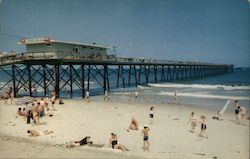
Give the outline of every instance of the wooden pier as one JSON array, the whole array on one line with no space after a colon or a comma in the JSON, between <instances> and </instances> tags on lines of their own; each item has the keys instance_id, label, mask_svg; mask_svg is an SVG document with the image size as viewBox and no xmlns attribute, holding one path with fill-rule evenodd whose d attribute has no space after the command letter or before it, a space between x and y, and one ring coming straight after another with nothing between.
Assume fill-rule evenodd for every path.
<instances>
[{"instance_id":1,"label":"wooden pier","mask_svg":"<svg viewBox=\"0 0 250 159\"><path fill-rule=\"evenodd\" d=\"M162 82L166 82L176 80L194 78L198 78L232 72L233 70L233 65L192 62L157 60L146 59L126 58L117 57L112 55L108 55L103 58L99 58L88 56L82 57L80 53L72 55L70 58L63 56L64 52L58 52L53 56L48 52L39 53L39 57L36 52L32 53L29 52L0 58L0 69L7 74L10 78L0 89L1 92L6 86L10 86L13 88L15 97L19 93L21 89L25 89L31 97L34 95L34 91L39 88L43 90L43 96L50 95L49 90L55 90L58 97L67 87L71 98L74 96L74 89L80 89L82 96L84 99L86 91L91 92L91 83L93 81L101 87L103 92L111 90L110 83L111 74L116 82L116 87L128 87L132 85L136 86L142 84Z\"/></svg>"}]
</instances>

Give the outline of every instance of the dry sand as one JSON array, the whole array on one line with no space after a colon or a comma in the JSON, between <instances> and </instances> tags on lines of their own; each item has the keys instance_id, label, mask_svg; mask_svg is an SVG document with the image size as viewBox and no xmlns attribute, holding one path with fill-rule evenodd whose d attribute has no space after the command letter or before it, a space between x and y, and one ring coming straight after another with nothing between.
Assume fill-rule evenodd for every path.
<instances>
[{"instance_id":1,"label":"dry sand","mask_svg":"<svg viewBox=\"0 0 250 159\"><path fill-rule=\"evenodd\" d=\"M33 158L124 158L160 158L179 159L184 158L197 159L202 158L245 159L249 158L249 119L245 125L237 124L233 121L235 115L230 112L226 112L223 121L213 120L212 116L216 115L216 111L181 105L173 105L159 102L153 104L145 99L141 102L129 101L127 97L119 95L119 99L113 98L109 101L103 101L101 97L97 97L89 103L82 99L66 100L64 105L56 105L56 110L53 117L46 117L40 120L46 124L40 125L26 124L23 118L15 118L15 112L19 106L13 105L5 105L0 100L0 126L1 142L0 157L5 158L18 158L22 157ZM200 125L198 125L195 133L190 132L190 125L187 125L188 118L193 110L197 117L204 114L207 118L207 133L209 138L201 140L198 136L200 129ZM142 150L142 138L140 134L143 124L149 124L148 114L151 106L155 106L155 116L153 124L149 125L150 129L149 139L151 145L149 153ZM95 143L105 144L104 148L94 148L86 146L79 148L68 149L61 146L54 146L52 145L61 144L74 140L79 140L89 135ZM129 148L130 152L124 152L116 151L108 147L108 141L111 132L115 132L118 136L119 142ZM26 130L33 129L38 131L49 130L55 131L54 133L33 138L28 137ZM140 126L140 130L127 132L126 130L130 122L132 116L138 120Z\"/></svg>"}]
</instances>

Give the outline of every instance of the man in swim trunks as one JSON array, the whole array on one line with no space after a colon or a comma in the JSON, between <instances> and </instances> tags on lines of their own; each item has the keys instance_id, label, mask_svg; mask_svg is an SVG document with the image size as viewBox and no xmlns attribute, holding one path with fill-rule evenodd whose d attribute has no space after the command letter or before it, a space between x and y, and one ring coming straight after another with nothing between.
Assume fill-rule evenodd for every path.
<instances>
[{"instance_id":1,"label":"man in swim trunks","mask_svg":"<svg viewBox=\"0 0 250 159\"><path fill-rule=\"evenodd\" d=\"M149 141L149 130L150 130L147 125L144 125L144 129L143 127L141 135L143 136L143 150L146 151L147 150L148 152L150 144Z\"/></svg>"}]
</instances>

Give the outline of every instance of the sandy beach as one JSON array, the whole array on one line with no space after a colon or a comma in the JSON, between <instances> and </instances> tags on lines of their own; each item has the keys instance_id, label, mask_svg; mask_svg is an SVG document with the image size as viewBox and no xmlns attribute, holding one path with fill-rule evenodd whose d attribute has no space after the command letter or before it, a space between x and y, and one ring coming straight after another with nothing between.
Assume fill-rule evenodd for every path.
<instances>
[{"instance_id":1,"label":"sandy beach","mask_svg":"<svg viewBox=\"0 0 250 159\"><path fill-rule=\"evenodd\" d=\"M160 101L155 102L149 98L141 98L140 101L130 100L128 96L122 95L112 96L110 101L104 101L102 96L92 98L91 103L81 99L66 99L64 105L60 105L56 104L56 110L53 117L45 117L41 119L43 125L25 124L23 117L15 118L15 113L19 105L5 105L0 100L0 140L1 144L0 153L0 158L20 158L24 157L29 158L160 158L178 159L183 158L201 159L199 158L245 159L249 158L249 120L245 120L245 124L236 124L234 121L234 114L231 112L226 112L223 117L225 119L220 121L212 119L217 113L212 110L184 105L167 104ZM207 118L207 129L208 139L203 139L198 136L200 129L200 123L196 128L196 133L190 133L190 124L187 123L191 112L195 112L197 118L204 114ZM149 125L150 130L149 134L150 148L149 152L144 152L142 148L142 141L141 130L144 124L149 124L149 107L155 106L155 116L153 124ZM78 148L64 148L61 144L74 140L80 140L86 136L90 136L95 143L104 144L103 148L95 148L87 146L83 146ZM118 150L114 150L108 146L108 140L112 131L118 135L119 143L125 145L130 151L126 152L122 152ZM52 130L54 133L37 137L28 137L27 132L28 129L33 129L37 131ZM134 116L139 123L139 130L126 131L131 120Z\"/></svg>"}]
</instances>

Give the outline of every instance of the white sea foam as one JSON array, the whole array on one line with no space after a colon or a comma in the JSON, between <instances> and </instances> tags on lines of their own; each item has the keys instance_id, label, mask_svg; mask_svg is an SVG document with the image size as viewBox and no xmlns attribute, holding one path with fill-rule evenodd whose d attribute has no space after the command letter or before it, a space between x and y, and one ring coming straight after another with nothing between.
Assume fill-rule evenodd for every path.
<instances>
[{"instance_id":1,"label":"white sea foam","mask_svg":"<svg viewBox=\"0 0 250 159\"><path fill-rule=\"evenodd\" d=\"M149 83L148 85L152 87L167 88L187 88L204 89L221 89L221 88L225 90L250 90L250 86L234 86L218 85L214 85L198 84L182 84L172 83L156 84Z\"/></svg>"},{"instance_id":2,"label":"white sea foam","mask_svg":"<svg viewBox=\"0 0 250 159\"><path fill-rule=\"evenodd\" d=\"M229 96L219 95L203 94L197 92L195 93L177 93L177 96L187 97L202 98L218 99L230 99L245 100L250 100L250 97L244 96ZM173 92L169 92L161 91L162 92L158 93L160 95L173 96Z\"/></svg>"}]
</instances>

